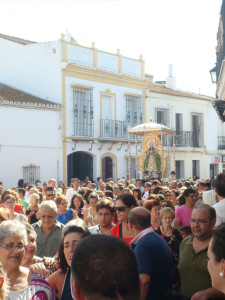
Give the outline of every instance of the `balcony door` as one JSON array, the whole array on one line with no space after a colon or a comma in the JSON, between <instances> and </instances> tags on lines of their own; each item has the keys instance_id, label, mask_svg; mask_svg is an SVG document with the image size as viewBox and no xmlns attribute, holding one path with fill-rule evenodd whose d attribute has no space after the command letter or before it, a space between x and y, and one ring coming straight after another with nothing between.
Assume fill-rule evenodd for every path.
<instances>
[{"instance_id":1,"label":"balcony door","mask_svg":"<svg viewBox=\"0 0 225 300\"><path fill-rule=\"evenodd\" d=\"M178 113L177 112L175 116L176 132L182 132L183 130L183 114Z\"/></svg>"},{"instance_id":2,"label":"balcony door","mask_svg":"<svg viewBox=\"0 0 225 300\"><path fill-rule=\"evenodd\" d=\"M115 135L115 110L114 97L106 95L102 95L101 100L101 126L102 136L105 137L114 137Z\"/></svg>"},{"instance_id":3,"label":"balcony door","mask_svg":"<svg viewBox=\"0 0 225 300\"><path fill-rule=\"evenodd\" d=\"M204 144L204 119L203 117L204 115L200 113L192 113L192 139L193 147L202 147Z\"/></svg>"}]
</instances>

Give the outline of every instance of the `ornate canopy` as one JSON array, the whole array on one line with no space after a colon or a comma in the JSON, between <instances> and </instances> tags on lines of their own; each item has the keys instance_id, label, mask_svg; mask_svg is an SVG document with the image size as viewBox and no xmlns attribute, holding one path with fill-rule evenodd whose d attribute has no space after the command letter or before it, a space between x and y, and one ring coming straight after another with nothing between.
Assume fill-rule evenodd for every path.
<instances>
[{"instance_id":1,"label":"ornate canopy","mask_svg":"<svg viewBox=\"0 0 225 300\"><path fill-rule=\"evenodd\" d=\"M152 122L146 122L148 123L141 124L129 129L128 132L132 134L144 136L143 135L149 134L160 135L173 135L175 131L169 128L164 125Z\"/></svg>"}]
</instances>

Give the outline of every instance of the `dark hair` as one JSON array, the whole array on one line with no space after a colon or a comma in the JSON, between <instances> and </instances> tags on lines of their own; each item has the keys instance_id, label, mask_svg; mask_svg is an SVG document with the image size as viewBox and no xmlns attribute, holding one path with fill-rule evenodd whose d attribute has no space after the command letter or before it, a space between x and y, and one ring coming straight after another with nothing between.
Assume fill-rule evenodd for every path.
<instances>
[{"instance_id":1,"label":"dark hair","mask_svg":"<svg viewBox=\"0 0 225 300\"><path fill-rule=\"evenodd\" d=\"M191 193L192 194L197 192L195 190L191 188L187 188L187 190L186 188L182 194L184 197L188 197Z\"/></svg>"},{"instance_id":2,"label":"dark hair","mask_svg":"<svg viewBox=\"0 0 225 300\"><path fill-rule=\"evenodd\" d=\"M172 211L176 211L175 210L174 206L172 202L172 201L164 199L164 200L161 201L161 203L164 202L166 202L168 208L169 207L174 210Z\"/></svg>"},{"instance_id":3,"label":"dark hair","mask_svg":"<svg viewBox=\"0 0 225 300\"><path fill-rule=\"evenodd\" d=\"M176 196L177 198L179 196L179 192L175 189L171 189L170 192L171 194L173 192Z\"/></svg>"},{"instance_id":4,"label":"dark hair","mask_svg":"<svg viewBox=\"0 0 225 300\"><path fill-rule=\"evenodd\" d=\"M186 181L185 180L184 185L185 187L190 188L190 182Z\"/></svg>"},{"instance_id":5,"label":"dark hair","mask_svg":"<svg viewBox=\"0 0 225 300\"><path fill-rule=\"evenodd\" d=\"M133 193L136 192L138 193L138 200L141 200L142 198L141 190L138 188L134 188L133 191Z\"/></svg>"},{"instance_id":6,"label":"dark hair","mask_svg":"<svg viewBox=\"0 0 225 300\"><path fill-rule=\"evenodd\" d=\"M112 198L113 200L113 192L109 191L105 191L105 196L108 197Z\"/></svg>"},{"instance_id":7,"label":"dark hair","mask_svg":"<svg viewBox=\"0 0 225 300\"><path fill-rule=\"evenodd\" d=\"M24 180L23 179L19 179L18 182L18 187L20 188L24 188Z\"/></svg>"},{"instance_id":8,"label":"dark hair","mask_svg":"<svg viewBox=\"0 0 225 300\"><path fill-rule=\"evenodd\" d=\"M160 207L160 202L156 200L146 200L143 205L144 207L145 208L150 211L151 211L153 207Z\"/></svg>"},{"instance_id":9,"label":"dark hair","mask_svg":"<svg viewBox=\"0 0 225 300\"><path fill-rule=\"evenodd\" d=\"M162 183L158 180L153 180L152 185L155 185L160 184Z\"/></svg>"},{"instance_id":10,"label":"dark hair","mask_svg":"<svg viewBox=\"0 0 225 300\"><path fill-rule=\"evenodd\" d=\"M77 198L81 201L81 203L78 209L80 209L84 207L84 203L82 195L78 193L79 194L74 194L71 199L71 203L70 208L75 210L76 208L74 204L74 199Z\"/></svg>"},{"instance_id":11,"label":"dark hair","mask_svg":"<svg viewBox=\"0 0 225 300\"><path fill-rule=\"evenodd\" d=\"M186 201L182 193L179 197L178 195L177 201L179 206L180 206L184 205Z\"/></svg>"},{"instance_id":12,"label":"dark hair","mask_svg":"<svg viewBox=\"0 0 225 300\"><path fill-rule=\"evenodd\" d=\"M223 223L213 230L213 233L211 242L212 248L211 248L217 262L219 262L223 259L225 259L225 223Z\"/></svg>"},{"instance_id":13,"label":"dark hair","mask_svg":"<svg viewBox=\"0 0 225 300\"><path fill-rule=\"evenodd\" d=\"M96 205L96 211L98 212L99 210L104 208L109 210L112 215L115 211L115 208L113 202L109 200L105 199L102 200L100 200Z\"/></svg>"},{"instance_id":14,"label":"dark hair","mask_svg":"<svg viewBox=\"0 0 225 300\"><path fill-rule=\"evenodd\" d=\"M128 194L121 194L123 195L119 195L116 200L116 201L119 200L123 202L127 207L131 207L132 206L137 207L138 205L136 199L132 196L134 195Z\"/></svg>"},{"instance_id":15,"label":"dark hair","mask_svg":"<svg viewBox=\"0 0 225 300\"><path fill-rule=\"evenodd\" d=\"M153 190L153 194L158 194L161 189L163 192L163 187L159 186L155 187Z\"/></svg>"},{"instance_id":16,"label":"dark hair","mask_svg":"<svg viewBox=\"0 0 225 300\"><path fill-rule=\"evenodd\" d=\"M191 227L189 226L181 226L179 229L180 232L183 232L187 234L187 235L191 235L192 233Z\"/></svg>"},{"instance_id":17,"label":"dark hair","mask_svg":"<svg viewBox=\"0 0 225 300\"><path fill-rule=\"evenodd\" d=\"M59 267L62 271L62 272L66 273L67 269L69 266L67 263L64 253L64 239L68 234L73 233L79 233L81 236L83 238L90 235L90 234L89 230L86 230L86 231L81 227L73 225L71 225L63 232L63 236L59 246L58 256L59 262Z\"/></svg>"},{"instance_id":18,"label":"dark hair","mask_svg":"<svg viewBox=\"0 0 225 300\"><path fill-rule=\"evenodd\" d=\"M109 191L113 192L113 188L109 185L106 185L105 189L107 190L105 191Z\"/></svg>"},{"instance_id":19,"label":"dark hair","mask_svg":"<svg viewBox=\"0 0 225 300\"><path fill-rule=\"evenodd\" d=\"M218 195L222 197L225 197L225 174L223 173L221 173L216 177L215 182L215 190Z\"/></svg>"},{"instance_id":20,"label":"dark hair","mask_svg":"<svg viewBox=\"0 0 225 300\"><path fill-rule=\"evenodd\" d=\"M207 210L209 214L209 218L211 222L214 219L216 219L216 210L212 207L207 204L201 203L197 203L196 205L195 203L194 209L205 209Z\"/></svg>"},{"instance_id":21,"label":"dark hair","mask_svg":"<svg viewBox=\"0 0 225 300\"><path fill-rule=\"evenodd\" d=\"M53 192L54 190L54 188L52 187L47 187L46 189L46 193L48 191L49 192Z\"/></svg>"},{"instance_id":22,"label":"dark hair","mask_svg":"<svg viewBox=\"0 0 225 300\"><path fill-rule=\"evenodd\" d=\"M97 177L97 182L101 179L103 178L101 177Z\"/></svg>"},{"instance_id":23,"label":"dark hair","mask_svg":"<svg viewBox=\"0 0 225 300\"><path fill-rule=\"evenodd\" d=\"M110 300L117 300L119 295L123 300L135 300L140 298L139 276L139 272L137 260L132 248L121 239L113 236L103 235L92 235L79 242L74 252L71 264L72 272L75 278L76 283L87 298L93 300L105 299Z\"/></svg>"},{"instance_id":24,"label":"dark hair","mask_svg":"<svg viewBox=\"0 0 225 300\"><path fill-rule=\"evenodd\" d=\"M151 223L151 218L149 210L143 207L139 207L132 209L128 214L128 220L131 221L135 228L139 230L142 230L150 227Z\"/></svg>"},{"instance_id":25,"label":"dark hair","mask_svg":"<svg viewBox=\"0 0 225 300\"><path fill-rule=\"evenodd\" d=\"M24 197L26 192L24 188L19 188L18 191L19 193L23 194Z\"/></svg>"}]
</instances>

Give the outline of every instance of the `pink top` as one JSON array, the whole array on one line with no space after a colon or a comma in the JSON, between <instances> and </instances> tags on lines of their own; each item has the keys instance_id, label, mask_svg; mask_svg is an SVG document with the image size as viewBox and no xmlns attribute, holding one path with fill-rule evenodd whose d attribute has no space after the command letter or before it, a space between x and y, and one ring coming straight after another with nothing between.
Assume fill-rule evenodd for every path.
<instances>
[{"instance_id":1,"label":"pink top","mask_svg":"<svg viewBox=\"0 0 225 300\"><path fill-rule=\"evenodd\" d=\"M180 222L180 226L190 226L189 220L191 219L192 211L193 211L193 207L188 207L184 205L181 206L176 208L175 213L175 217L174 221L178 221Z\"/></svg>"}]
</instances>

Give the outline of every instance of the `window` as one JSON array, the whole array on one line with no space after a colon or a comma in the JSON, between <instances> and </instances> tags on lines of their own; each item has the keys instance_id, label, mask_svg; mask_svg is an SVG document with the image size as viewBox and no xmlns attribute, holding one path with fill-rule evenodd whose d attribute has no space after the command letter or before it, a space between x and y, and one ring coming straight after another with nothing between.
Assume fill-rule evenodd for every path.
<instances>
[{"instance_id":1,"label":"window","mask_svg":"<svg viewBox=\"0 0 225 300\"><path fill-rule=\"evenodd\" d=\"M177 160L175 161L176 171L176 177L177 179L181 179L185 178L184 173L184 161L182 160Z\"/></svg>"},{"instance_id":2,"label":"window","mask_svg":"<svg viewBox=\"0 0 225 300\"><path fill-rule=\"evenodd\" d=\"M193 147L203 147L204 145L204 114L200 113L192 113L192 139Z\"/></svg>"},{"instance_id":3,"label":"window","mask_svg":"<svg viewBox=\"0 0 225 300\"><path fill-rule=\"evenodd\" d=\"M127 128L130 127L132 128L133 127L142 123L142 98L137 96L127 95L126 96L126 116ZM134 138L134 135L130 135L130 138Z\"/></svg>"},{"instance_id":4,"label":"window","mask_svg":"<svg viewBox=\"0 0 225 300\"><path fill-rule=\"evenodd\" d=\"M88 88L84 88L75 86L74 88L73 86L73 103L74 125L74 136L93 136L93 127L94 129L93 120L93 90Z\"/></svg>"},{"instance_id":5,"label":"window","mask_svg":"<svg viewBox=\"0 0 225 300\"><path fill-rule=\"evenodd\" d=\"M32 165L32 164L28 166L24 166L23 169L23 178L25 183L28 183L33 184L37 181L35 180L40 180L40 167L38 166Z\"/></svg>"},{"instance_id":6,"label":"window","mask_svg":"<svg viewBox=\"0 0 225 300\"><path fill-rule=\"evenodd\" d=\"M170 113L169 109L160 108L156 108L155 115L155 117L156 123L164 125L168 127L170 127L170 117L169 113Z\"/></svg>"},{"instance_id":7,"label":"window","mask_svg":"<svg viewBox=\"0 0 225 300\"><path fill-rule=\"evenodd\" d=\"M200 161L198 160L192 160L192 170L193 172L192 177L193 179L196 175L199 179L200 177Z\"/></svg>"}]
</instances>

